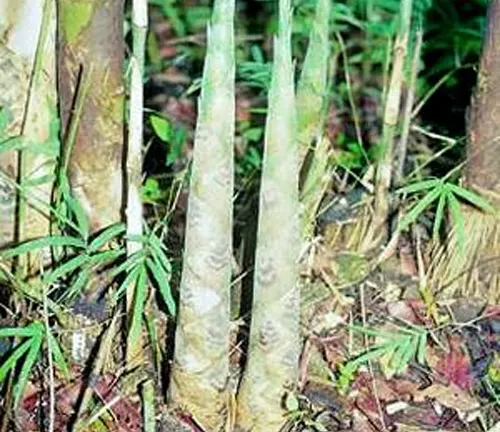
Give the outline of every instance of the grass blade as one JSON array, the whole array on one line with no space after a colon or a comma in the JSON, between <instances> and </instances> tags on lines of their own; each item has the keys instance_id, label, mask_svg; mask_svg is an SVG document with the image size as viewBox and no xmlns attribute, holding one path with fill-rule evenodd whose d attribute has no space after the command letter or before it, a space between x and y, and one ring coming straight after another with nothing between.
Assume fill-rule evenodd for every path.
<instances>
[{"instance_id":1,"label":"grass blade","mask_svg":"<svg viewBox=\"0 0 500 432\"><path fill-rule=\"evenodd\" d=\"M84 240L87 241L90 233L90 228L88 219L79 201L69 192L66 197L66 202L71 212L75 217L78 231Z\"/></svg>"}]
</instances>

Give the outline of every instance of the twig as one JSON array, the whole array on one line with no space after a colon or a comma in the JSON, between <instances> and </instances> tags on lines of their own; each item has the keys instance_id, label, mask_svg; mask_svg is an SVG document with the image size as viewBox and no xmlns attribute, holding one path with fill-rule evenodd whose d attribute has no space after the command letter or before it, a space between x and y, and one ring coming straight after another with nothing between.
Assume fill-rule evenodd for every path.
<instances>
[{"instance_id":1,"label":"twig","mask_svg":"<svg viewBox=\"0 0 500 432\"><path fill-rule=\"evenodd\" d=\"M460 70L475 67L475 64L465 64L450 71L446 74L431 88L414 109L412 112L412 118L415 118L420 112L423 107L436 91L455 73Z\"/></svg>"},{"instance_id":2,"label":"twig","mask_svg":"<svg viewBox=\"0 0 500 432\"><path fill-rule=\"evenodd\" d=\"M454 145L457 143L457 139L452 138L436 133L428 131L425 129L417 125L412 125L410 129L413 131L420 133L430 138L445 142L449 144L450 145Z\"/></svg>"}]
</instances>

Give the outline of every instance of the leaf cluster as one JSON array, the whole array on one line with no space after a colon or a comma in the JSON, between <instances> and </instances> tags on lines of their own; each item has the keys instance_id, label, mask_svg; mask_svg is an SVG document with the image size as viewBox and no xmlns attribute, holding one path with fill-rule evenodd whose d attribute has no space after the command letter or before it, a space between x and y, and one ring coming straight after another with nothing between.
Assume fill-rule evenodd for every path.
<instances>
[{"instance_id":1,"label":"leaf cluster","mask_svg":"<svg viewBox=\"0 0 500 432\"><path fill-rule=\"evenodd\" d=\"M404 230L408 228L410 224L414 223L429 207L437 201L437 206L434 219L433 232L434 239L437 240L445 217L445 210L448 208L456 232L460 247L464 250L466 237L464 216L461 209L460 201L463 201L474 206L483 211L492 213L495 211L493 207L487 200L470 190L452 183L443 179L430 179L413 183L396 191L401 194L423 194L424 196L415 203L404 217L400 219L399 229Z\"/></svg>"},{"instance_id":2,"label":"leaf cluster","mask_svg":"<svg viewBox=\"0 0 500 432\"><path fill-rule=\"evenodd\" d=\"M411 361L415 361L420 364L425 364L428 333L427 329L418 327L399 327L391 331L365 327L357 325L350 326L350 329L364 336L376 338L377 342L360 355L339 366L336 381L336 386L340 391L344 391L348 388L360 366L375 360L383 361L388 375L405 373Z\"/></svg>"}]
</instances>

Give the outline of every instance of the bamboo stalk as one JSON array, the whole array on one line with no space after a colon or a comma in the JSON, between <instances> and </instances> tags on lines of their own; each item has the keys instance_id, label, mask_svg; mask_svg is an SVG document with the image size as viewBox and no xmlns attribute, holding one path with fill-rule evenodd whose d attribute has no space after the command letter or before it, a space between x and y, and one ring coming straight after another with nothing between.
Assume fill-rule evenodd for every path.
<instances>
[{"instance_id":1,"label":"bamboo stalk","mask_svg":"<svg viewBox=\"0 0 500 432\"><path fill-rule=\"evenodd\" d=\"M134 0L132 15L133 41L133 52L130 64L131 69L129 127L126 167L127 171L127 207L126 212L127 234L127 256L130 257L142 249L141 242L133 239L143 235L143 211L140 193L142 182L142 154L143 132L143 75L145 60L145 46L147 31L147 2L143 0ZM135 363L137 357L141 357L142 340L132 340L128 338L127 343L127 363L129 367ZM127 315L131 317L135 293L135 283L127 289Z\"/></svg>"},{"instance_id":2,"label":"bamboo stalk","mask_svg":"<svg viewBox=\"0 0 500 432\"><path fill-rule=\"evenodd\" d=\"M393 176L394 150L394 139L399 118L402 88L404 77L404 67L410 30L412 10L412 0L402 0L400 6L400 25L394 46L393 65L389 87L385 104L381 146L382 155L377 167L375 190L375 206L370 236L366 239L372 243L376 243L387 238L388 232L386 225L390 209L389 200L389 194Z\"/></svg>"},{"instance_id":3,"label":"bamboo stalk","mask_svg":"<svg viewBox=\"0 0 500 432\"><path fill-rule=\"evenodd\" d=\"M208 29L207 53L204 68L191 174L178 319L169 398L172 405L186 409L204 429L215 432L223 429L226 421L228 397L226 388L229 365L230 295L232 236L233 159L235 104L234 82L235 74L234 33L235 0L215 0L211 23Z\"/></svg>"},{"instance_id":4,"label":"bamboo stalk","mask_svg":"<svg viewBox=\"0 0 500 432\"><path fill-rule=\"evenodd\" d=\"M144 93L143 88L143 80L145 64L145 53L148 24L148 7L147 0L133 0L132 9L133 51L131 61L130 100L129 129L126 166L127 170L127 207L126 211L127 233L127 258L131 257L142 250L143 246L137 239L143 235L143 210L140 193L142 184L142 162ZM132 283L127 289L127 314L130 324L127 341L126 360L128 369L137 367L144 373L147 354L144 350L144 338L142 334L142 320L132 320L135 303L139 298L137 283ZM143 410L144 432L156 431L155 399L155 387L152 378L145 376L139 388Z\"/></svg>"},{"instance_id":5,"label":"bamboo stalk","mask_svg":"<svg viewBox=\"0 0 500 432\"><path fill-rule=\"evenodd\" d=\"M300 347L298 271L297 264L301 242L300 235L298 185L298 157L293 68L291 50L291 0L279 0L279 32L275 44L274 64L269 97L260 198L254 281L254 292L248 358L238 396L236 427L243 431L265 432L278 431L285 421L282 400L287 391L294 391L298 378L298 363Z\"/></svg>"},{"instance_id":6,"label":"bamboo stalk","mask_svg":"<svg viewBox=\"0 0 500 432\"><path fill-rule=\"evenodd\" d=\"M423 32L422 28L419 28L416 34L415 46L414 46L412 63L403 115L403 121L401 134L396 151L396 163L397 163L394 174L394 184L401 187L404 173L404 164L407 156L408 140L412 118L412 112L414 103L416 82L418 77L419 65L421 58L421 53L423 41Z\"/></svg>"},{"instance_id":7,"label":"bamboo stalk","mask_svg":"<svg viewBox=\"0 0 500 432\"><path fill-rule=\"evenodd\" d=\"M123 201L122 180L123 123L124 91L122 70L124 50L123 29L123 2L108 0L59 0L58 6L59 17L58 76L61 122L65 138L70 127L74 106L74 99L81 76L88 76L89 70L92 70L93 85L91 86L80 117L74 145L70 153L68 171L72 194L77 198L88 218L91 232L96 232L121 220L121 213Z\"/></svg>"}]
</instances>

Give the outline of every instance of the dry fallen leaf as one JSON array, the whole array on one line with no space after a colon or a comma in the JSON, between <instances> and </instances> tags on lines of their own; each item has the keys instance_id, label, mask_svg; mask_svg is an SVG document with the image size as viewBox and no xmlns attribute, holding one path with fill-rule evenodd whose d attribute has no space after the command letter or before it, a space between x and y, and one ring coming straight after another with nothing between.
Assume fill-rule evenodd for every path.
<instances>
[{"instance_id":1,"label":"dry fallen leaf","mask_svg":"<svg viewBox=\"0 0 500 432\"><path fill-rule=\"evenodd\" d=\"M422 390L418 391L414 394L414 400L417 402L422 402L428 399L432 399L438 402L444 406L456 410L458 414L462 414L478 410L480 406L479 402L465 390L454 384L444 385L436 383Z\"/></svg>"},{"instance_id":2,"label":"dry fallen leaf","mask_svg":"<svg viewBox=\"0 0 500 432\"><path fill-rule=\"evenodd\" d=\"M472 388L474 381L471 364L468 356L462 347L464 345L462 337L458 335L452 335L449 340L449 350L444 355L440 352L438 353L431 349L427 349L427 361L432 370L437 373L448 382L453 384L464 390Z\"/></svg>"}]
</instances>

